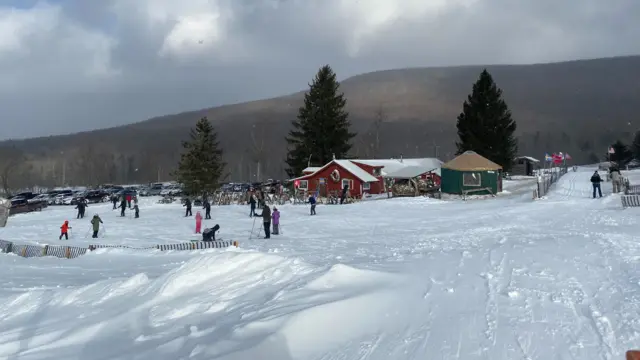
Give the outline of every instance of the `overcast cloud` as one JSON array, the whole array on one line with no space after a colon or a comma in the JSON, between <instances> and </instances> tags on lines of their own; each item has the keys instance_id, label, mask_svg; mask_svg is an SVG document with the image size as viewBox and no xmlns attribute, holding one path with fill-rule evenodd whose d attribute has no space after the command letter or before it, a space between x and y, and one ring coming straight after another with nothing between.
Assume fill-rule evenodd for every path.
<instances>
[{"instance_id":1,"label":"overcast cloud","mask_svg":"<svg viewBox=\"0 0 640 360\"><path fill-rule=\"evenodd\" d=\"M329 62L341 78L374 70L415 66L544 62L621 55L640 54L640 1L636 0L206 0L57 0L53 1L0 0L0 139L60 134L136 122L153 116L281 95L304 89L319 66Z\"/></svg>"}]
</instances>

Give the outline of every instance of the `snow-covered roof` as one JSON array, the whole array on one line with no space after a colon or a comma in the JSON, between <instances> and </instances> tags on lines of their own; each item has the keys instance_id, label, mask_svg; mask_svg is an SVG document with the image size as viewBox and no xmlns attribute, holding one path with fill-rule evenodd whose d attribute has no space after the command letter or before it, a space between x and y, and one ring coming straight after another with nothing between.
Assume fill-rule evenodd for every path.
<instances>
[{"instance_id":1,"label":"snow-covered roof","mask_svg":"<svg viewBox=\"0 0 640 360\"><path fill-rule=\"evenodd\" d=\"M368 173L357 165L349 160L333 160L333 162L337 164L361 180L365 182L376 182L380 180Z\"/></svg>"},{"instance_id":2,"label":"snow-covered roof","mask_svg":"<svg viewBox=\"0 0 640 360\"><path fill-rule=\"evenodd\" d=\"M515 159L524 159L528 160L532 162L538 163L540 162L539 160L532 157L526 156L520 156Z\"/></svg>"},{"instance_id":3,"label":"snow-covered roof","mask_svg":"<svg viewBox=\"0 0 640 360\"><path fill-rule=\"evenodd\" d=\"M353 162L359 163L370 166L381 166L383 167L381 171L382 176L390 178L408 178L417 176L427 172L433 172L440 175L440 169L443 162L436 158L410 158L406 159L354 159Z\"/></svg>"},{"instance_id":4,"label":"snow-covered roof","mask_svg":"<svg viewBox=\"0 0 640 360\"><path fill-rule=\"evenodd\" d=\"M314 173L322 168L320 167L308 167L303 170L303 173Z\"/></svg>"},{"instance_id":5,"label":"snow-covered roof","mask_svg":"<svg viewBox=\"0 0 640 360\"><path fill-rule=\"evenodd\" d=\"M361 180L365 182L375 182L379 181L378 179L361 168L349 160L332 160L332 161L323 166L324 167L317 168L317 170L310 174L306 174L296 178L290 180L293 181L302 179L306 179L310 177L323 170L329 166L334 163L343 168L356 177Z\"/></svg>"}]
</instances>

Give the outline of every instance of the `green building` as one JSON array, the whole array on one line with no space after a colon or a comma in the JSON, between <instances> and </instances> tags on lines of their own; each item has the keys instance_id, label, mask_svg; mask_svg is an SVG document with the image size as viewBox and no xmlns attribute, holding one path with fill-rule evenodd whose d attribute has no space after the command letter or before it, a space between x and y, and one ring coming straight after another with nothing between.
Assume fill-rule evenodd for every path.
<instances>
[{"instance_id":1,"label":"green building","mask_svg":"<svg viewBox=\"0 0 640 360\"><path fill-rule=\"evenodd\" d=\"M441 166L441 192L446 194L475 195L496 194L502 190L501 166L483 157L472 151L467 151Z\"/></svg>"}]
</instances>

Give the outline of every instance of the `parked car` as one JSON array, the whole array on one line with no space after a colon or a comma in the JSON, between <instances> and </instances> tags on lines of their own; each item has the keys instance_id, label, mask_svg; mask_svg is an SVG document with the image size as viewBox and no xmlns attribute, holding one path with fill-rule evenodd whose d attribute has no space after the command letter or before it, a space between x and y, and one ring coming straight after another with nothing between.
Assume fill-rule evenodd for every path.
<instances>
[{"instance_id":1,"label":"parked car","mask_svg":"<svg viewBox=\"0 0 640 360\"><path fill-rule=\"evenodd\" d=\"M46 203L38 201L33 202L29 202L29 200L24 197L12 197L11 202L11 206L9 214L12 215L29 212L36 211L41 211L45 206L46 208Z\"/></svg>"},{"instance_id":2,"label":"parked car","mask_svg":"<svg viewBox=\"0 0 640 360\"><path fill-rule=\"evenodd\" d=\"M84 199L89 203L97 203L104 202L108 201L109 197L109 195L106 191L100 190L89 190L91 191L87 191L84 195Z\"/></svg>"}]
</instances>

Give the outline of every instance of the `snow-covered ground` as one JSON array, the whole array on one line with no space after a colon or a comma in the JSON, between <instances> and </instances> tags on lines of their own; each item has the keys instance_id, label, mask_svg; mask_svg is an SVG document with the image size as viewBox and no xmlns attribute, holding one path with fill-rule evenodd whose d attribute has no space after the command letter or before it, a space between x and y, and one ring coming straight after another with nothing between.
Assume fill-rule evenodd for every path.
<instances>
[{"instance_id":1,"label":"snow-covered ground","mask_svg":"<svg viewBox=\"0 0 640 360\"><path fill-rule=\"evenodd\" d=\"M245 206L214 207L212 224L220 223L222 239L240 241L240 248L202 250L195 252L150 252L114 249L97 251L76 259L24 258L13 255L0 255L0 359L269 359L280 360L381 359L621 359L627 349L640 346L640 240L637 229L640 209L621 209L619 195L610 195L611 183L604 184L604 199L590 199L590 167L563 176L544 200L532 201L530 191L479 201L444 201L422 198L400 198L340 206L319 206L317 216L310 217L306 206L281 206L283 234L266 240L249 237L253 223ZM193 238L193 219L184 219L180 205L161 205L143 202L140 219L120 218L107 205L91 206L87 214L99 213L106 223L106 236L100 242L118 244L151 244L184 241ZM57 243L58 227L69 218L76 233L65 243L80 245L94 242L84 237L90 219L74 220L72 208L54 208L10 218L7 228L0 229L0 238L21 242Z\"/></svg>"}]
</instances>

